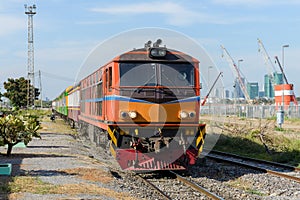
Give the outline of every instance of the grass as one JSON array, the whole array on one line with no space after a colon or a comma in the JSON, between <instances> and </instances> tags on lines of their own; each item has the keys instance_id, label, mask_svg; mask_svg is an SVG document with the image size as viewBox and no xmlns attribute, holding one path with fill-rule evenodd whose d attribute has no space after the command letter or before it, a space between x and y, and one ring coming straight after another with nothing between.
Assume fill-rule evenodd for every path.
<instances>
[{"instance_id":1,"label":"grass","mask_svg":"<svg viewBox=\"0 0 300 200\"><path fill-rule=\"evenodd\" d=\"M104 171L100 169L88 168L75 168L71 169L66 169L61 171L70 175L76 175L85 180L96 182L101 182L105 184L107 184L112 181L113 181L113 178L111 174Z\"/></svg>"},{"instance_id":2,"label":"grass","mask_svg":"<svg viewBox=\"0 0 300 200\"><path fill-rule=\"evenodd\" d=\"M298 118L285 118L285 121L293 123L300 124L300 119Z\"/></svg>"},{"instance_id":3,"label":"grass","mask_svg":"<svg viewBox=\"0 0 300 200\"><path fill-rule=\"evenodd\" d=\"M262 143L256 139L251 139L240 137L234 137L223 135L221 135L214 149L216 150L223 151L250 157L278 162L300 167L300 140L290 140L286 138L281 140L277 138L278 142L280 142L277 147L273 147L271 154L267 153L266 149Z\"/></svg>"},{"instance_id":4,"label":"grass","mask_svg":"<svg viewBox=\"0 0 300 200\"><path fill-rule=\"evenodd\" d=\"M298 118L292 118L284 117L284 122L286 122L300 124L300 119ZM277 120L277 116L272 116L274 117L268 117L267 120Z\"/></svg>"},{"instance_id":5,"label":"grass","mask_svg":"<svg viewBox=\"0 0 300 200\"><path fill-rule=\"evenodd\" d=\"M275 127L275 131L279 131L284 132L284 129L281 127Z\"/></svg>"},{"instance_id":6,"label":"grass","mask_svg":"<svg viewBox=\"0 0 300 200\"><path fill-rule=\"evenodd\" d=\"M39 132L46 133L62 133L75 135L78 134L76 130L71 128L69 124L67 124L64 120L60 118L56 118L56 119L53 123L50 119L50 118L45 116L42 120L42 129L39 130Z\"/></svg>"},{"instance_id":7,"label":"grass","mask_svg":"<svg viewBox=\"0 0 300 200\"><path fill-rule=\"evenodd\" d=\"M107 184L112 181L113 178L111 176L105 177L107 174L101 170L97 169L91 169L77 168L63 171L70 173L70 175L78 174L82 179L92 181L91 183L69 184L56 185L48 183L43 181L38 177L30 176L4 177L0 177L0 199L20 199L23 193L28 193L44 195L49 194L63 194L72 196L77 195L83 194L100 195L105 197L118 199L129 200L134 200L137 198L131 197L127 192L118 192L108 188L100 187L92 183L95 182L102 182Z\"/></svg>"},{"instance_id":8,"label":"grass","mask_svg":"<svg viewBox=\"0 0 300 200\"><path fill-rule=\"evenodd\" d=\"M42 194L53 193L50 191L54 191L59 187L48 183L43 182L40 178L36 177L21 176L19 177L14 177L12 182L9 185L10 192L14 193L25 192L33 193L38 194Z\"/></svg>"},{"instance_id":9,"label":"grass","mask_svg":"<svg viewBox=\"0 0 300 200\"><path fill-rule=\"evenodd\" d=\"M268 160L287 164L295 166L300 168L300 132L298 131L285 129L283 130L279 130L275 128L266 129L262 130L254 126L252 121L252 125L249 125L250 128L245 128L237 131L241 125L231 126L227 126L227 130L222 133L214 148L216 150L234 153L239 155ZM259 136L260 133L262 133L264 137L264 144ZM270 152L268 154L265 144ZM262 122L261 126L266 126Z\"/></svg>"},{"instance_id":10,"label":"grass","mask_svg":"<svg viewBox=\"0 0 300 200\"><path fill-rule=\"evenodd\" d=\"M246 192L246 193L259 195L260 196L265 196L268 194L265 194L262 192L258 190L253 188L253 185L256 185L250 181L242 179L243 178L238 178L234 180L232 180L227 182L228 185L232 187L237 188Z\"/></svg>"},{"instance_id":11,"label":"grass","mask_svg":"<svg viewBox=\"0 0 300 200\"><path fill-rule=\"evenodd\" d=\"M107 197L112 198L127 200L132 200L136 199L132 197L127 193L117 192L107 188L100 187L94 184L81 183L79 184L70 184L56 185L44 182L38 177L24 176L14 177L12 182L10 182L8 188L10 192L10 196L14 196L18 193L25 193L42 194L40 195L49 194L64 194L72 196L76 195L83 194L102 195Z\"/></svg>"}]
</instances>

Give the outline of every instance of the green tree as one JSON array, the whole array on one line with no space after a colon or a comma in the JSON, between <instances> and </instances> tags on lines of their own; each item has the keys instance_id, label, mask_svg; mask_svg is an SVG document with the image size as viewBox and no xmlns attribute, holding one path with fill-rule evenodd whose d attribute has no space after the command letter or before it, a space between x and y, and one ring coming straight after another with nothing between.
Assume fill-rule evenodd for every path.
<instances>
[{"instance_id":1,"label":"green tree","mask_svg":"<svg viewBox=\"0 0 300 200\"><path fill-rule=\"evenodd\" d=\"M28 86L28 80L27 80L23 77L22 77L18 79L9 78L7 82L4 82L4 89L6 89L6 91L4 94L4 96L8 98L11 102L13 106L22 107L23 107L27 106L27 102L28 100L27 96ZM40 93L38 89L39 88L35 88L35 98L36 100ZM30 85L31 88L34 86Z\"/></svg>"},{"instance_id":2,"label":"green tree","mask_svg":"<svg viewBox=\"0 0 300 200\"><path fill-rule=\"evenodd\" d=\"M6 116L1 118L0 119L0 145L8 145L7 152L7 156L10 156L12 151L13 146L23 141L26 146L32 139L32 137L39 137L40 139L40 135L37 131L41 128L40 123L37 116L29 115L14 115L10 114Z\"/></svg>"}]
</instances>

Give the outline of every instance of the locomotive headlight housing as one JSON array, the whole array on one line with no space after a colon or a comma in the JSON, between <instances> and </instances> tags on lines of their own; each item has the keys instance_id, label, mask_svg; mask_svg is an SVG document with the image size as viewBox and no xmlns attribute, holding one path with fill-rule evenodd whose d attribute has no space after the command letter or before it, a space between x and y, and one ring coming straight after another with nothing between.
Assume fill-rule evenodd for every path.
<instances>
[{"instance_id":1,"label":"locomotive headlight housing","mask_svg":"<svg viewBox=\"0 0 300 200\"><path fill-rule=\"evenodd\" d=\"M137 116L137 112L135 111L130 111L129 110L128 115L131 119L135 119Z\"/></svg>"},{"instance_id":2,"label":"locomotive headlight housing","mask_svg":"<svg viewBox=\"0 0 300 200\"><path fill-rule=\"evenodd\" d=\"M167 52L166 48L150 48L149 53L149 57L154 58L162 58L166 56Z\"/></svg>"},{"instance_id":3,"label":"locomotive headlight housing","mask_svg":"<svg viewBox=\"0 0 300 200\"><path fill-rule=\"evenodd\" d=\"M186 112L188 111L179 111L178 114L178 118L180 119L195 118L196 116L196 112L194 111Z\"/></svg>"},{"instance_id":4,"label":"locomotive headlight housing","mask_svg":"<svg viewBox=\"0 0 300 200\"><path fill-rule=\"evenodd\" d=\"M189 117L189 114L187 112L183 111L179 111L178 116L178 118L183 119L185 119Z\"/></svg>"},{"instance_id":5,"label":"locomotive headlight housing","mask_svg":"<svg viewBox=\"0 0 300 200\"><path fill-rule=\"evenodd\" d=\"M189 116L190 118L194 118L196 115L197 114L193 111L194 112L189 112Z\"/></svg>"},{"instance_id":6,"label":"locomotive headlight housing","mask_svg":"<svg viewBox=\"0 0 300 200\"><path fill-rule=\"evenodd\" d=\"M122 111L120 113L121 118L123 118L123 119L127 117L128 116L126 112Z\"/></svg>"}]
</instances>

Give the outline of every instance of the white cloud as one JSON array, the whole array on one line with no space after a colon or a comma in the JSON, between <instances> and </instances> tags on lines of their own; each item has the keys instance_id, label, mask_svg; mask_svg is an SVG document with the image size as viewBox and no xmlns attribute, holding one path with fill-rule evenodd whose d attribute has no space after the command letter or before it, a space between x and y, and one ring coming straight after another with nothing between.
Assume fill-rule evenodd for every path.
<instances>
[{"instance_id":1,"label":"white cloud","mask_svg":"<svg viewBox=\"0 0 300 200\"><path fill-rule=\"evenodd\" d=\"M8 35L21 30L26 30L26 20L25 22L24 18L20 18L8 15L1 15L0 13L0 21L1 27L0 32L0 36L3 36Z\"/></svg>"},{"instance_id":2,"label":"white cloud","mask_svg":"<svg viewBox=\"0 0 300 200\"><path fill-rule=\"evenodd\" d=\"M109 24L118 22L118 20L98 20L94 21L82 21L76 22L76 24L83 25L97 25L101 24L99 25L105 24Z\"/></svg>"},{"instance_id":3,"label":"white cloud","mask_svg":"<svg viewBox=\"0 0 300 200\"><path fill-rule=\"evenodd\" d=\"M187 9L180 5L173 2L150 2L150 3L128 4L124 5L107 7L103 8L104 7L98 8L92 8L91 11L93 12L97 12L109 14L114 15L126 15L155 14L155 13L159 14L166 15L167 19L166 19L170 24L177 25L189 24L191 22L191 18L193 17L197 17L200 15L199 14Z\"/></svg>"},{"instance_id":4,"label":"white cloud","mask_svg":"<svg viewBox=\"0 0 300 200\"><path fill-rule=\"evenodd\" d=\"M103 8L95 8L91 9L91 11L96 12L101 12L111 14L139 14L144 13L142 14L149 13L156 13L169 14L173 14L186 13L187 11L182 7L177 4L170 2L153 2L151 3L144 3L127 5L115 6Z\"/></svg>"},{"instance_id":5,"label":"white cloud","mask_svg":"<svg viewBox=\"0 0 300 200\"><path fill-rule=\"evenodd\" d=\"M212 2L216 4L229 5L229 6L236 5L253 6L266 6L283 5L300 5L300 1L298 0L212 0Z\"/></svg>"},{"instance_id":6,"label":"white cloud","mask_svg":"<svg viewBox=\"0 0 300 200\"><path fill-rule=\"evenodd\" d=\"M172 25L190 25L196 23L202 23L225 24L230 24L243 22L256 21L259 19L255 19L247 17L234 18L227 16L225 16L219 13L207 13L207 10L203 9L198 9L196 13L192 8L188 8L180 4L172 2L150 2L152 3L129 4L116 6L93 8L89 11L115 15L134 15L157 14L161 14L165 16L165 22Z\"/></svg>"},{"instance_id":7,"label":"white cloud","mask_svg":"<svg viewBox=\"0 0 300 200\"><path fill-rule=\"evenodd\" d=\"M52 48L51 47L40 49L36 49L35 54L36 52L36 58L43 62L43 63L56 62L67 62L71 63L75 62L80 63L84 58L88 52L88 47L90 47L86 44L81 44L80 42L72 41L64 41L66 42L62 42L58 45Z\"/></svg>"}]
</instances>

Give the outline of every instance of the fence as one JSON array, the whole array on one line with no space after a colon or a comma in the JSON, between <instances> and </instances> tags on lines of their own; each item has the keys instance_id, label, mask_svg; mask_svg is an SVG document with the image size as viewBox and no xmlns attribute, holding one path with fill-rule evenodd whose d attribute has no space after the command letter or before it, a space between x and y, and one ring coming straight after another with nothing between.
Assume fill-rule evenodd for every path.
<instances>
[{"instance_id":1,"label":"fence","mask_svg":"<svg viewBox=\"0 0 300 200\"><path fill-rule=\"evenodd\" d=\"M276 105L246 105L240 104L232 105L234 104L230 104L226 105L208 105L201 107L200 112L201 114L205 115L226 116L235 116L249 118L259 118L264 119L269 118L276 117L277 110L275 106ZM284 112L285 117L290 118L300 118L300 109L296 106L289 106L288 109L285 109Z\"/></svg>"}]
</instances>

